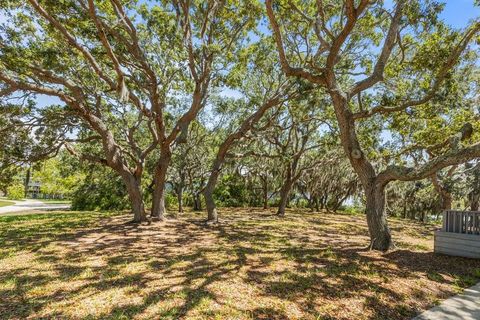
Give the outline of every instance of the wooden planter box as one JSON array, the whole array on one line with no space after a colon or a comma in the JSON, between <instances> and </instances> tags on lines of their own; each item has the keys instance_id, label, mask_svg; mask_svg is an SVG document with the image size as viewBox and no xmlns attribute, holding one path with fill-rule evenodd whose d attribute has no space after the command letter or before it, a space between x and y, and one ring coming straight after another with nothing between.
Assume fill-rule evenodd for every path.
<instances>
[{"instance_id":1,"label":"wooden planter box","mask_svg":"<svg viewBox=\"0 0 480 320\"><path fill-rule=\"evenodd\" d=\"M449 210L444 212L442 229L434 232L434 252L449 255L480 259L480 212L464 211L455 211Z\"/></svg>"}]
</instances>

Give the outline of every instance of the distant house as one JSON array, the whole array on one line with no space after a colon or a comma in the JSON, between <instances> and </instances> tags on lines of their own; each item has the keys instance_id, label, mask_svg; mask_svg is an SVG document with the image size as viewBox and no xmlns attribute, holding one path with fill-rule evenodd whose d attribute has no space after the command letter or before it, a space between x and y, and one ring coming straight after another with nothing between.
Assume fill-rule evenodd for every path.
<instances>
[{"instance_id":1,"label":"distant house","mask_svg":"<svg viewBox=\"0 0 480 320\"><path fill-rule=\"evenodd\" d=\"M38 198L42 198L41 189L41 183L38 181L31 181L28 183L27 196L28 198L32 198L34 199Z\"/></svg>"},{"instance_id":2,"label":"distant house","mask_svg":"<svg viewBox=\"0 0 480 320\"><path fill-rule=\"evenodd\" d=\"M61 194L53 194L43 193L41 189L43 184L39 181L30 181L28 184L26 195L27 198L36 199L63 199L65 195Z\"/></svg>"}]
</instances>

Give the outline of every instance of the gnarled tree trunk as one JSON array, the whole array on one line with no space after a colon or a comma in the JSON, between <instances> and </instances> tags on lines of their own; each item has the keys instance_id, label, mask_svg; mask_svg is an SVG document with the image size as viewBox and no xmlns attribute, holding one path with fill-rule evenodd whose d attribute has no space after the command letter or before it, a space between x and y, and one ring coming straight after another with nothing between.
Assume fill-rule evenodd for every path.
<instances>
[{"instance_id":1,"label":"gnarled tree trunk","mask_svg":"<svg viewBox=\"0 0 480 320\"><path fill-rule=\"evenodd\" d=\"M470 210L474 211L478 211L479 210L480 202L480 164L476 164L478 165L474 168L474 179L472 185L472 190L470 193Z\"/></svg>"},{"instance_id":2,"label":"gnarled tree trunk","mask_svg":"<svg viewBox=\"0 0 480 320\"><path fill-rule=\"evenodd\" d=\"M218 222L218 215L213 195L214 190L228 151L234 144L237 141L246 135L250 130L263 116L269 109L279 104L280 100L278 94L277 96L272 97L262 104L255 112L245 119L237 130L226 138L219 148L206 186L203 193L205 198L208 216L207 219L208 222Z\"/></svg>"},{"instance_id":3,"label":"gnarled tree trunk","mask_svg":"<svg viewBox=\"0 0 480 320\"><path fill-rule=\"evenodd\" d=\"M325 51L325 62L320 73L317 68L312 69L307 65L291 67L288 56L290 52L286 50L282 34L282 29L276 16L272 0L265 0L266 11L277 48L282 69L287 76L301 78L325 88L331 98L340 134L341 144L365 191L367 206L367 220L370 233L372 249L383 250L388 250L392 244L390 231L387 225L385 209L385 187L391 180L410 181L423 179L445 167L462 163L480 157L480 142L465 148L457 148L458 142L472 135L473 128L471 124L466 124L461 134L450 138L447 144L456 146L451 151L436 157L427 163L419 167L408 167L400 165L392 165L377 174L372 164L362 151L356 131L356 120L370 118L376 114L385 113L403 112L408 108L423 104L431 100L436 94L449 71L454 68L469 42L477 36L480 29L480 24L467 29L458 45L449 55L445 63L440 70L428 92L423 98L406 99L399 105L373 107L368 110L363 108L360 94L365 91L384 81L384 72L394 48L399 41L400 32L405 14L404 8L409 1L397 1L387 34L383 40L383 44L371 74L363 79L358 81L345 92L338 81L336 66L344 54L343 48L350 35L355 33L356 24L370 4L368 0L356 1L348 1L346 6L345 23L341 23L342 29ZM359 98L358 106L360 111L353 113L350 101L355 95Z\"/></svg>"},{"instance_id":4,"label":"gnarled tree trunk","mask_svg":"<svg viewBox=\"0 0 480 320\"><path fill-rule=\"evenodd\" d=\"M138 165L134 170L128 167L121 154L120 148L116 143L112 132L108 130L106 126L99 120L95 117L91 118L92 125L101 136L103 148L108 159L98 161L101 163L110 167L120 175L126 187L131 205L133 215L134 215L133 222L142 222L148 220L146 214L143 199L143 192L141 186L141 178L143 169L143 165Z\"/></svg>"},{"instance_id":5,"label":"gnarled tree trunk","mask_svg":"<svg viewBox=\"0 0 480 320\"><path fill-rule=\"evenodd\" d=\"M385 208L385 190L383 186L372 185L365 189L367 222L371 241L370 247L374 249L385 251L391 248L392 244L391 232L390 232L387 221L387 216Z\"/></svg>"},{"instance_id":6,"label":"gnarled tree trunk","mask_svg":"<svg viewBox=\"0 0 480 320\"><path fill-rule=\"evenodd\" d=\"M434 187L434 188L440 196L441 198L441 210L450 210L452 207L453 197L451 193L445 185L440 183L439 179L438 181L437 173L436 173L432 175L431 180ZM454 168L453 170L452 168L447 176L451 176L453 173Z\"/></svg>"},{"instance_id":7,"label":"gnarled tree trunk","mask_svg":"<svg viewBox=\"0 0 480 320\"><path fill-rule=\"evenodd\" d=\"M24 197L27 198L28 198L29 194L29 188L31 173L31 166L29 166L27 170L25 181L24 188Z\"/></svg>"},{"instance_id":8,"label":"gnarled tree trunk","mask_svg":"<svg viewBox=\"0 0 480 320\"><path fill-rule=\"evenodd\" d=\"M194 206L193 210L198 211L202 211L202 206L201 197L200 193L196 193L193 195L194 199Z\"/></svg>"},{"instance_id":9,"label":"gnarled tree trunk","mask_svg":"<svg viewBox=\"0 0 480 320\"><path fill-rule=\"evenodd\" d=\"M480 201L480 193L473 193L472 191L470 205L470 210L473 211L479 211Z\"/></svg>"},{"instance_id":10,"label":"gnarled tree trunk","mask_svg":"<svg viewBox=\"0 0 480 320\"><path fill-rule=\"evenodd\" d=\"M179 213L183 213L184 212L183 203L183 195L185 183L185 176L182 171L180 174L180 180L178 183L172 184L175 190L176 195L177 197L178 207L178 211Z\"/></svg>"},{"instance_id":11,"label":"gnarled tree trunk","mask_svg":"<svg viewBox=\"0 0 480 320\"><path fill-rule=\"evenodd\" d=\"M377 180L377 175L372 165L365 156L360 145L355 128L355 120L351 112L348 107L348 101L346 95L341 93L341 91L332 91L331 94L335 107L336 116L339 124L341 141L345 152L354 170L357 174L365 192L367 222L371 241L370 248L375 250L386 251L393 247L391 233L388 227L386 210L385 206L386 202L385 189L388 181L382 182ZM331 86L337 86L333 82Z\"/></svg>"},{"instance_id":12,"label":"gnarled tree trunk","mask_svg":"<svg viewBox=\"0 0 480 320\"><path fill-rule=\"evenodd\" d=\"M165 201L165 195L166 177L168 166L170 162L171 157L171 153L167 150L162 150L162 154L157 165L155 169L154 178L154 188L152 200L152 204L151 217L156 220L164 220L166 212Z\"/></svg>"},{"instance_id":13,"label":"gnarled tree trunk","mask_svg":"<svg viewBox=\"0 0 480 320\"><path fill-rule=\"evenodd\" d=\"M139 222L148 221L147 216L145 210L143 199L143 194L141 186L141 180L135 177L131 174L122 174L122 179L125 183L131 205L133 215L134 215L133 222Z\"/></svg>"},{"instance_id":14,"label":"gnarled tree trunk","mask_svg":"<svg viewBox=\"0 0 480 320\"><path fill-rule=\"evenodd\" d=\"M314 212L315 210L315 197L310 196L308 199L308 206L311 212Z\"/></svg>"},{"instance_id":15,"label":"gnarled tree trunk","mask_svg":"<svg viewBox=\"0 0 480 320\"><path fill-rule=\"evenodd\" d=\"M220 173L220 169L224 161L225 154L226 150L218 153L217 158L214 162L209 178L203 193L205 200L207 211L207 221L213 223L218 222L218 214L213 196L213 193Z\"/></svg>"},{"instance_id":16,"label":"gnarled tree trunk","mask_svg":"<svg viewBox=\"0 0 480 320\"><path fill-rule=\"evenodd\" d=\"M291 176L291 171L289 170L291 169L287 170L287 176L283 185L280 191L280 199L279 206L277 211L277 215L281 217L285 216L285 212L287 205L288 207L290 194L294 182Z\"/></svg>"},{"instance_id":17,"label":"gnarled tree trunk","mask_svg":"<svg viewBox=\"0 0 480 320\"><path fill-rule=\"evenodd\" d=\"M452 201L453 203L452 195L449 193L444 194L446 195L442 194L442 209L444 210L448 210L452 209Z\"/></svg>"},{"instance_id":18,"label":"gnarled tree trunk","mask_svg":"<svg viewBox=\"0 0 480 320\"><path fill-rule=\"evenodd\" d=\"M177 191L178 210L179 213L183 213L184 212L183 203L183 188L179 187L179 189Z\"/></svg>"},{"instance_id":19,"label":"gnarled tree trunk","mask_svg":"<svg viewBox=\"0 0 480 320\"><path fill-rule=\"evenodd\" d=\"M206 188L204 192L205 204L206 204L207 212L207 221L210 222L214 223L218 222L218 214L213 196L213 188Z\"/></svg>"},{"instance_id":20,"label":"gnarled tree trunk","mask_svg":"<svg viewBox=\"0 0 480 320\"><path fill-rule=\"evenodd\" d=\"M262 184L263 202L263 208L264 210L268 209L269 205L268 204L269 199L268 192L268 178L266 177L261 177Z\"/></svg>"}]
</instances>

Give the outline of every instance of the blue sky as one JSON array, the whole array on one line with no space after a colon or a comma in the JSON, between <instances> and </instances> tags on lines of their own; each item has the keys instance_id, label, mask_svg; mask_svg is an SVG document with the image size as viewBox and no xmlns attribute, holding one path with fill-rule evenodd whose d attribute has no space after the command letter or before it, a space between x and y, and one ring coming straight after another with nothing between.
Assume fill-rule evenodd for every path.
<instances>
[{"instance_id":1,"label":"blue sky","mask_svg":"<svg viewBox=\"0 0 480 320\"><path fill-rule=\"evenodd\" d=\"M442 12L441 17L449 24L455 27L465 27L470 20L476 18L480 18L480 7L475 7L473 4L474 0L449 0L445 2L446 4L445 10Z\"/></svg>"}]
</instances>

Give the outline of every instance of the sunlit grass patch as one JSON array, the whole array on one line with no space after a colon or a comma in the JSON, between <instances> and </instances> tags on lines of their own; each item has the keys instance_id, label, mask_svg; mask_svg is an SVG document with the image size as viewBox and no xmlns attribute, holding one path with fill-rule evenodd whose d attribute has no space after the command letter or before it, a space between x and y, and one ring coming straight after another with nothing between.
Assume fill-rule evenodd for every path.
<instances>
[{"instance_id":1,"label":"sunlit grass patch","mask_svg":"<svg viewBox=\"0 0 480 320\"><path fill-rule=\"evenodd\" d=\"M0 200L0 207L10 206L11 205L15 204L15 202L3 200Z\"/></svg>"}]
</instances>

